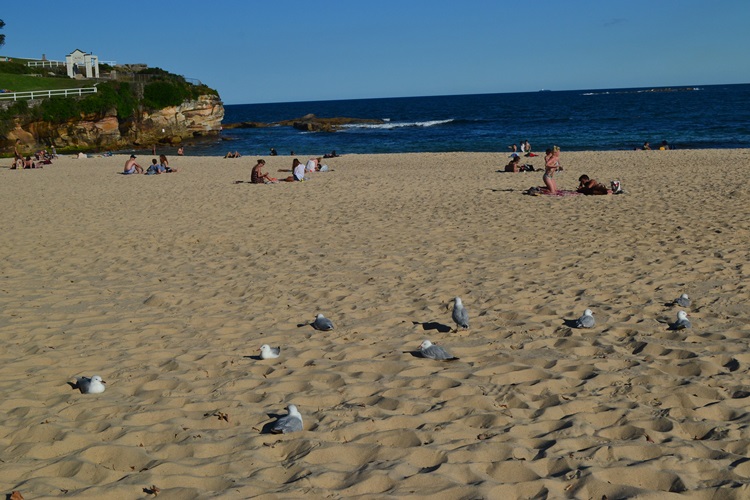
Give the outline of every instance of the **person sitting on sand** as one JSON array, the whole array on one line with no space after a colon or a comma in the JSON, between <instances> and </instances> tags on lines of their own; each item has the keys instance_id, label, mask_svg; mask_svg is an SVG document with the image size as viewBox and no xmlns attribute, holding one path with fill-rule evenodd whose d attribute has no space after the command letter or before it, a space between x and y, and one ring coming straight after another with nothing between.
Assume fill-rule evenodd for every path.
<instances>
[{"instance_id":1,"label":"person sitting on sand","mask_svg":"<svg viewBox=\"0 0 750 500\"><path fill-rule=\"evenodd\" d=\"M646 143L645 141L642 147L642 150L651 150L650 144L647 140Z\"/></svg>"},{"instance_id":2,"label":"person sitting on sand","mask_svg":"<svg viewBox=\"0 0 750 500\"><path fill-rule=\"evenodd\" d=\"M298 159L294 158L292 167L293 169L293 175L288 177L283 181L290 182L301 181L305 180L305 165L301 163Z\"/></svg>"},{"instance_id":3,"label":"person sitting on sand","mask_svg":"<svg viewBox=\"0 0 750 500\"><path fill-rule=\"evenodd\" d=\"M146 175L157 175L162 173L162 168L158 163L157 159L153 158L155 159L152 159L152 163L146 170Z\"/></svg>"},{"instance_id":4,"label":"person sitting on sand","mask_svg":"<svg viewBox=\"0 0 750 500\"><path fill-rule=\"evenodd\" d=\"M516 173L521 171L520 158L519 156L514 156L510 161L505 167L505 172L511 172Z\"/></svg>"},{"instance_id":5,"label":"person sitting on sand","mask_svg":"<svg viewBox=\"0 0 750 500\"><path fill-rule=\"evenodd\" d=\"M576 191L585 195L603 195L612 194L612 191L602 184L584 174L579 177L579 185Z\"/></svg>"},{"instance_id":6,"label":"person sitting on sand","mask_svg":"<svg viewBox=\"0 0 750 500\"><path fill-rule=\"evenodd\" d=\"M24 169L28 169L37 168L36 163L32 160L31 156L26 156L24 163Z\"/></svg>"},{"instance_id":7,"label":"person sitting on sand","mask_svg":"<svg viewBox=\"0 0 750 500\"><path fill-rule=\"evenodd\" d=\"M278 152L274 149L276 148L270 148L270 155L273 156L277 156L278 154Z\"/></svg>"},{"instance_id":8,"label":"person sitting on sand","mask_svg":"<svg viewBox=\"0 0 750 500\"><path fill-rule=\"evenodd\" d=\"M339 156L334 149L331 152L324 155L324 158L334 158Z\"/></svg>"},{"instance_id":9,"label":"person sitting on sand","mask_svg":"<svg viewBox=\"0 0 750 500\"><path fill-rule=\"evenodd\" d=\"M240 158L241 156L241 154L237 151L233 152L229 152L223 157L226 158Z\"/></svg>"},{"instance_id":10,"label":"person sitting on sand","mask_svg":"<svg viewBox=\"0 0 750 500\"><path fill-rule=\"evenodd\" d=\"M178 169L176 168L172 168L169 166L169 162L165 155L161 154L159 158L160 165L162 173L173 173L178 171Z\"/></svg>"},{"instance_id":11,"label":"person sitting on sand","mask_svg":"<svg viewBox=\"0 0 750 500\"><path fill-rule=\"evenodd\" d=\"M132 154L126 162L123 170L123 174L127 175L136 173L140 174L144 174L144 169L139 165L135 162L136 156Z\"/></svg>"},{"instance_id":12,"label":"person sitting on sand","mask_svg":"<svg viewBox=\"0 0 750 500\"><path fill-rule=\"evenodd\" d=\"M275 183L279 181L275 178L270 177L267 173L262 173L262 168L265 164L265 160L259 159L256 164L253 168L251 172L251 183L258 184L271 183Z\"/></svg>"}]
</instances>

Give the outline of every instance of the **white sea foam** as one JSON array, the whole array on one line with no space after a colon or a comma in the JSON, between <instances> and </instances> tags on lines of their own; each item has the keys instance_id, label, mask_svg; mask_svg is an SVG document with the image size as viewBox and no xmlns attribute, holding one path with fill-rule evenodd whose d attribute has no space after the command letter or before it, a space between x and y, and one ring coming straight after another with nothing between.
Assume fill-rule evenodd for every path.
<instances>
[{"instance_id":1,"label":"white sea foam","mask_svg":"<svg viewBox=\"0 0 750 500\"><path fill-rule=\"evenodd\" d=\"M379 124L348 124L341 127L343 129L356 129L360 128L371 129L390 129L410 127L430 127L449 123L454 121L454 119L438 120L411 122L391 122L386 118L385 123Z\"/></svg>"}]
</instances>

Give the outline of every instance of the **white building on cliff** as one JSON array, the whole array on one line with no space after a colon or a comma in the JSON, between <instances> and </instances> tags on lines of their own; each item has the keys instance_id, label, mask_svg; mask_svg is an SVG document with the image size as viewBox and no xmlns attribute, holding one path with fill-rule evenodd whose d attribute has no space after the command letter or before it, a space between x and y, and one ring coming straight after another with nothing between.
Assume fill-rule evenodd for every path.
<instances>
[{"instance_id":1,"label":"white building on cliff","mask_svg":"<svg viewBox=\"0 0 750 500\"><path fill-rule=\"evenodd\" d=\"M90 53L88 54L78 49L77 49L66 56L67 75L71 78L99 78L99 72L98 57Z\"/></svg>"}]
</instances>

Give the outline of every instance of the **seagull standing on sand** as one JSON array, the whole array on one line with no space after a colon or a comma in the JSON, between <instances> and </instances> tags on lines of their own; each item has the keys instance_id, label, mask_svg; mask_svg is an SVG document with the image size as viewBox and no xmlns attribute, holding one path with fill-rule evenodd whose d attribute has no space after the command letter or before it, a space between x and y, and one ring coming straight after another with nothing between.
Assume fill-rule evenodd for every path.
<instances>
[{"instance_id":1,"label":"seagull standing on sand","mask_svg":"<svg viewBox=\"0 0 750 500\"><path fill-rule=\"evenodd\" d=\"M422 357L435 360L441 360L450 361L460 359L452 355L440 346L434 345L428 340L424 340L419 347L418 350L422 356Z\"/></svg>"},{"instance_id":2,"label":"seagull standing on sand","mask_svg":"<svg viewBox=\"0 0 750 500\"><path fill-rule=\"evenodd\" d=\"M683 292L678 298L673 301L672 305L676 305L685 308L690 307L691 303L691 301L689 298L688 294L684 293Z\"/></svg>"},{"instance_id":3,"label":"seagull standing on sand","mask_svg":"<svg viewBox=\"0 0 750 500\"><path fill-rule=\"evenodd\" d=\"M325 318L323 314L317 314L316 318L312 324L312 325L316 330L325 331L329 331L334 329L334 326L331 320L327 318Z\"/></svg>"},{"instance_id":4,"label":"seagull standing on sand","mask_svg":"<svg viewBox=\"0 0 750 500\"><path fill-rule=\"evenodd\" d=\"M265 344L260 347L260 355L261 359L267 359L278 358L280 354L280 347L271 347L267 344Z\"/></svg>"},{"instance_id":5,"label":"seagull standing on sand","mask_svg":"<svg viewBox=\"0 0 750 500\"><path fill-rule=\"evenodd\" d=\"M593 328L595 325L595 320L592 313L591 309L586 309L581 317L576 320L576 328Z\"/></svg>"},{"instance_id":6,"label":"seagull standing on sand","mask_svg":"<svg viewBox=\"0 0 750 500\"><path fill-rule=\"evenodd\" d=\"M288 415L281 417L276 421L270 431L275 434L289 433L303 430L303 424L301 415L295 405L291 404L287 406Z\"/></svg>"},{"instance_id":7,"label":"seagull standing on sand","mask_svg":"<svg viewBox=\"0 0 750 500\"><path fill-rule=\"evenodd\" d=\"M454 299L454 305L452 313L452 318L457 326L455 331L458 331L459 327L465 330L469 328L469 320L468 313L462 302L461 298L457 296Z\"/></svg>"},{"instance_id":8,"label":"seagull standing on sand","mask_svg":"<svg viewBox=\"0 0 750 500\"><path fill-rule=\"evenodd\" d=\"M670 325L670 330L679 330L689 328L691 328L691 323L686 312L681 310L677 314L677 318L675 322Z\"/></svg>"},{"instance_id":9,"label":"seagull standing on sand","mask_svg":"<svg viewBox=\"0 0 750 500\"><path fill-rule=\"evenodd\" d=\"M95 375L92 377L76 377L76 384L75 388L79 389L81 393L86 394L95 394L102 393L106 390L105 383L99 375Z\"/></svg>"}]
</instances>

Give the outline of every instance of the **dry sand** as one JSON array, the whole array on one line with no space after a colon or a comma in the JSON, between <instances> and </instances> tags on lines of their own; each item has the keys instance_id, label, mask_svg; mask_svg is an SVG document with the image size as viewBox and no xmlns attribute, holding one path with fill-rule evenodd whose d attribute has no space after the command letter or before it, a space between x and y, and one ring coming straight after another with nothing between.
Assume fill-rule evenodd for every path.
<instances>
[{"instance_id":1,"label":"dry sand","mask_svg":"<svg viewBox=\"0 0 750 500\"><path fill-rule=\"evenodd\" d=\"M541 173L501 174L507 154L350 155L326 161L335 171L315 174L309 182L272 185L232 184L248 177L255 159L171 158L181 172L162 176L119 176L125 158L62 159L38 171L0 169L0 263L0 388L4 414L0 422L0 494L18 490L29 498L152 498L151 485L159 487L159 498L606 498L750 498L750 351L749 231L750 227L749 150L686 151L564 152L560 187L573 189L582 172L605 182L619 178L628 193L622 196L530 197L520 191L541 183ZM293 402L304 417L304 431L285 436L261 432ZM667 331L677 311L663 304L684 292L692 296L692 330ZM448 363L421 359L410 354L424 338L447 348L461 360ZM96 375L109 382L103 395L82 395L66 384L75 375ZM448 301L458 294L470 313L471 330L452 334ZM598 326L582 331L564 325L590 307ZM336 323L334 332L318 332L305 325L320 311ZM283 348L279 360L257 360L258 348L265 343ZM275 175L291 166L291 157L273 157L265 167Z\"/></svg>"}]
</instances>

